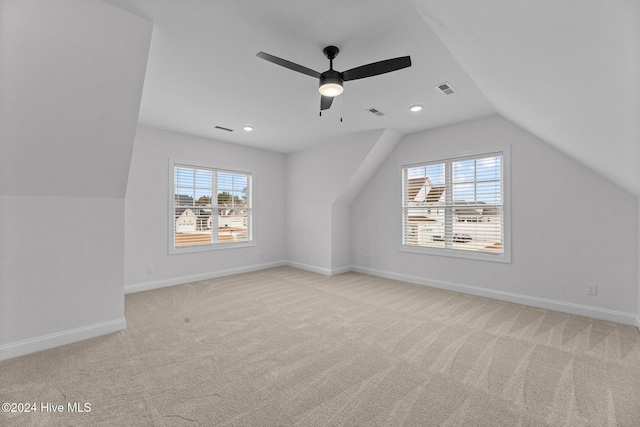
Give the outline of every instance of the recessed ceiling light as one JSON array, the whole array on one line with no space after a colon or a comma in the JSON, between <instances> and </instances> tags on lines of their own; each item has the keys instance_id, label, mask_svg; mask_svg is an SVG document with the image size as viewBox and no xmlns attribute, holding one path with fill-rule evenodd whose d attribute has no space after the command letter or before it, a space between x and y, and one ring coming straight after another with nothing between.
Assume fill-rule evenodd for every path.
<instances>
[{"instance_id":1,"label":"recessed ceiling light","mask_svg":"<svg viewBox=\"0 0 640 427\"><path fill-rule=\"evenodd\" d=\"M251 126L244 126L243 129L244 131L249 132L253 131L255 129Z\"/></svg>"},{"instance_id":2,"label":"recessed ceiling light","mask_svg":"<svg viewBox=\"0 0 640 427\"><path fill-rule=\"evenodd\" d=\"M421 105L414 105L409 108L411 112L418 112L422 110L423 108L423 106Z\"/></svg>"}]
</instances>

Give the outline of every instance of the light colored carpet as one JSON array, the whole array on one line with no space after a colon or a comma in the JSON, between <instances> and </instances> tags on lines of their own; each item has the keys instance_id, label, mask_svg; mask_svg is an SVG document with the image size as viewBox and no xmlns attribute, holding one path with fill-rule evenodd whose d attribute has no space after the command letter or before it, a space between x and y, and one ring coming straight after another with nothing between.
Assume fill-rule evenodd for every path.
<instances>
[{"instance_id":1,"label":"light colored carpet","mask_svg":"<svg viewBox=\"0 0 640 427\"><path fill-rule=\"evenodd\" d=\"M632 327L353 273L329 277L285 267L128 295L126 299L127 331L0 362L0 402L47 402L66 405L64 413L0 413L0 425L148 426L548 426L640 426L640 334ZM91 403L91 412L70 414L66 410L68 402Z\"/></svg>"}]
</instances>

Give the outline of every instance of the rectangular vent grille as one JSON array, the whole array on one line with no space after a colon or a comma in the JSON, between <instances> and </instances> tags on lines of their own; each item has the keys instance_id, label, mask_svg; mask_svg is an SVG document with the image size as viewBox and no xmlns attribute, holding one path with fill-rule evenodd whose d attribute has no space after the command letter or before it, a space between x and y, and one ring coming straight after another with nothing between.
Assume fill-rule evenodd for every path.
<instances>
[{"instance_id":1,"label":"rectangular vent grille","mask_svg":"<svg viewBox=\"0 0 640 427\"><path fill-rule=\"evenodd\" d=\"M380 111L375 108L369 108L368 111L378 116L382 116L386 115L384 113Z\"/></svg>"},{"instance_id":2,"label":"rectangular vent grille","mask_svg":"<svg viewBox=\"0 0 640 427\"><path fill-rule=\"evenodd\" d=\"M215 129L221 130L229 132L233 132L233 130L231 129L219 126L215 126Z\"/></svg>"},{"instance_id":3,"label":"rectangular vent grille","mask_svg":"<svg viewBox=\"0 0 640 427\"><path fill-rule=\"evenodd\" d=\"M443 83L435 86L435 88L439 90L443 93L447 95L451 95L457 91L447 82Z\"/></svg>"}]
</instances>

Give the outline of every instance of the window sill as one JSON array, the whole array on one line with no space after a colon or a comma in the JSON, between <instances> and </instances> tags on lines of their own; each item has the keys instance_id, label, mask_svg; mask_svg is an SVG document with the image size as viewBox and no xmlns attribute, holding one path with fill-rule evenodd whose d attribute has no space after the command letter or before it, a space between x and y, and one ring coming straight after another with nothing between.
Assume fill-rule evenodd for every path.
<instances>
[{"instance_id":1,"label":"window sill","mask_svg":"<svg viewBox=\"0 0 640 427\"><path fill-rule=\"evenodd\" d=\"M247 248L256 246L255 242L235 243L212 244L193 246L179 247L181 248L169 247L169 255L203 252L216 251L221 250L232 249Z\"/></svg>"},{"instance_id":2,"label":"window sill","mask_svg":"<svg viewBox=\"0 0 640 427\"><path fill-rule=\"evenodd\" d=\"M401 246L398 252L412 253L426 255L431 255L465 259L485 261L505 263L511 263L511 257L509 253L497 254L487 253L450 249L438 249L422 247L406 246Z\"/></svg>"}]
</instances>

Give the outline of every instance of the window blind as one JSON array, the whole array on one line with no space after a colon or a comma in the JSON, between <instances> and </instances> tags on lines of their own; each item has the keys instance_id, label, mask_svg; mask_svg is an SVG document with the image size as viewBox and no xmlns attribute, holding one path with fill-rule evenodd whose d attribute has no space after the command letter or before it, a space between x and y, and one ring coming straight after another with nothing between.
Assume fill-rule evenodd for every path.
<instances>
[{"instance_id":1,"label":"window blind","mask_svg":"<svg viewBox=\"0 0 640 427\"><path fill-rule=\"evenodd\" d=\"M219 245L252 241L251 230L252 214L251 189L252 183L251 174L244 172L238 172L186 165L173 165L173 203L172 207L173 229L173 247L178 248Z\"/></svg>"},{"instance_id":2,"label":"window blind","mask_svg":"<svg viewBox=\"0 0 640 427\"><path fill-rule=\"evenodd\" d=\"M503 153L492 153L479 156L459 158L435 162L403 166L402 237L403 245L407 247L421 247L452 251L471 251L492 254L504 254L503 163Z\"/></svg>"}]
</instances>

